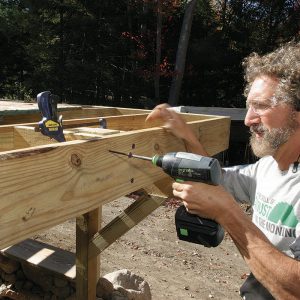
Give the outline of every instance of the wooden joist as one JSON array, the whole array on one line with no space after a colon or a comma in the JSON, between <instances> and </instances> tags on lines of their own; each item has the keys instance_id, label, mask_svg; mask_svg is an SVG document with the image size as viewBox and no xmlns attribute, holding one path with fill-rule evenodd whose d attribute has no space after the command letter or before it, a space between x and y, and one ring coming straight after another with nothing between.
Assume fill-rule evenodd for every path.
<instances>
[{"instance_id":1,"label":"wooden joist","mask_svg":"<svg viewBox=\"0 0 300 300\"><path fill-rule=\"evenodd\" d=\"M63 120L74 119L99 118L108 116L112 116L132 114L133 115L149 113L149 110L134 109L128 108L111 107L99 106L90 106L70 105L58 104L58 113L63 116ZM41 120L41 115L38 109L37 103L21 103L17 104L13 102L4 101L0 101L0 125L16 124L25 123L37 122Z\"/></svg>"},{"instance_id":2,"label":"wooden joist","mask_svg":"<svg viewBox=\"0 0 300 300\"><path fill-rule=\"evenodd\" d=\"M144 161L130 159L109 153L110 149L150 156L158 153L162 154L168 152L185 150L183 143L162 128L155 127L109 135L96 139L81 140L62 143L49 144L17 150L0 152L0 208L2 213L0 220L0 247L2 248L31 236L40 231L92 210L106 203L144 187L148 186L167 177L161 170ZM201 140L210 154L215 154L227 148L229 132L229 119L220 117L196 121L191 121L190 125ZM42 139L45 138L39 133L35 133ZM7 135L7 127L3 130ZM0 137L2 133L0 128Z\"/></svg>"}]
</instances>

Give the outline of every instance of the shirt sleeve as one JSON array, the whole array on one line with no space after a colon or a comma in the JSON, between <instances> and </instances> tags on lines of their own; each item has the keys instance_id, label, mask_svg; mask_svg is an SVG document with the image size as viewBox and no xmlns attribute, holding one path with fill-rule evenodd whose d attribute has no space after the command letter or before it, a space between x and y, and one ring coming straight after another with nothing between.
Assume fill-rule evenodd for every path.
<instances>
[{"instance_id":1,"label":"shirt sleeve","mask_svg":"<svg viewBox=\"0 0 300 300\"><path fill-rule=\"evenodd\" d=\"M256 164L242 165L236 166L223 169L223 180L222 184L226 189L227 191L231 193L236 200L237 201L242 203L253 204L256 186L256 174L258 166L258 162L254 163Z\"/></svg>"},{"instance_id":2,"label":"shirt sleeve","mask_svg":"<svg viewBox=\"0 0 300 300\"><path fill-rule=\"evenodd\" d=\"M300 238L298 235L298 237L290 247L290 251L291 250L293 254L295 259L300 260Z\"/></svg>"}]
</instances>

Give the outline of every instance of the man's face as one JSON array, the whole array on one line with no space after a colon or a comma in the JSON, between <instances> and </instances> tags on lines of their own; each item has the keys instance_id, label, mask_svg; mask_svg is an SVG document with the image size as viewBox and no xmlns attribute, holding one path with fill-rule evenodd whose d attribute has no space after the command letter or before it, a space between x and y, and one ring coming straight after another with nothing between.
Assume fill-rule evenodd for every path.
<instances>
[{"instance_id":1,"label":"man's face","mask_svg":"<svg viewBox=\"0 0 300 300\"><path fill-rule=\"evenodd\" d=\"M245 120L245 125L250 127L251 134L250 143L254 154L259 157L262 157L266 155L274 155L279 146L286 142L298 126L298 122L296 120L294 111L290 105L283 103L281 104L276 102L274 96L278 82L275 78L265 76L255 79L252 85L247 100L248 111Z\"/></svg>"}]
</instances>

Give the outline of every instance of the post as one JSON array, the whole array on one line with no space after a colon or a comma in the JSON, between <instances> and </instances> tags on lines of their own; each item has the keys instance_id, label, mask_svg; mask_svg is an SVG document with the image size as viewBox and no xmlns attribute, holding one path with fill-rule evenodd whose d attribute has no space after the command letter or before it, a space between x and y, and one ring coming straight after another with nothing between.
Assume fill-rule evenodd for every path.
<instances>
[{"instance_id":1,"label":"post","mask_svg":"<svg viewBox=\"0 0 300 300\"><path fill-rule=\"evenodd\" d=\"M98 279L100 275L100 256L89 257L88 248L90 239L92 238L94 234L100 230L101 224L102 210L102 207L96 209L76 218L76 300L92 300L96 299L96 286Z\"/></svg>"}]
</instances>

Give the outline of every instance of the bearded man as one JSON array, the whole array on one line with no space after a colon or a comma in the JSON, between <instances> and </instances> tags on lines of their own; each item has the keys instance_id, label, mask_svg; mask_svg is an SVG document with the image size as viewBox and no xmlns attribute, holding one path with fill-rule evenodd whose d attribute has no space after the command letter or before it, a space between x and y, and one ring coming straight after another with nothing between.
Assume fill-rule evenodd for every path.
<instances>
[{"instance_id":1,"label":"bearded man","mask_svg":"<svg viewBox=\"0 0 300 300\"><path fill-rule=\"evenodd\" d=\"M300 168L299 164L300 154L300 43L290 42L271 53L261 56L253 54L244 60L245 74L247 85L245 90L247 110L245 124L250 128L251 134L250 142L253 152L260 158L255 164L223 168L223 185L215 186L193 182L173 183L173 195L181 199L187 210L192 213L212 219L221 224L231 237L252 272L240 289L241 298L249 300L270 299L300 299ZM206 151L189 127L177 113L165 104L156 107L148 116L147 121L159 118L164 120L166 128L184 141L188 151L202 155L207 155ZM253 211L252 222L244 213L238 202L252 204Z\"/></svg>"}]
</instances>

